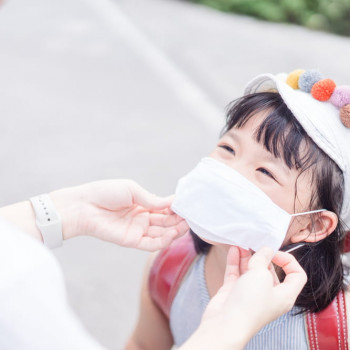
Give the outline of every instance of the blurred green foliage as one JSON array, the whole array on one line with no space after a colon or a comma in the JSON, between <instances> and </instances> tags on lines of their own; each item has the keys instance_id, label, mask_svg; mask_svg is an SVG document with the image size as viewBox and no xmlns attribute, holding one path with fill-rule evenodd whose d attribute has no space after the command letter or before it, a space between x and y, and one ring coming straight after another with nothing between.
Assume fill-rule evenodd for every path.
<instances>
[{"instance_id":1,"label":"blurred green foliage","mask_svg":"<svg viewBox=\"0 0 350 350\"><path fill-rule=\"evenodd\" d=\"M253 16L265 20L277 22L286 22L300 24L312 29L327 31L341 35L350 36L350 0L191 0L195 2L204 4L223 11L232 12Z\"/></svg>"}]
</instances>

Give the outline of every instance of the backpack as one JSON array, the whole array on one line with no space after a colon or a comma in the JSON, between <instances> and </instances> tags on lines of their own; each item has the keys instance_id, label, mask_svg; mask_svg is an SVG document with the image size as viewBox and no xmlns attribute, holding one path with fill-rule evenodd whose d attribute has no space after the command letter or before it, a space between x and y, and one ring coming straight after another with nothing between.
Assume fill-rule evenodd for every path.
<instances>
[{"instance_id":1,"label":"backpack","mask_svg":"<svg viewBox=\"0 0 350 350\"><path fill-rule=\"evenodd\" d=\"M177 292L187 272L196 258L197 254L194 247L191 236L188 234L176 240L168 247L164 249L159 253L154 262L151 269L149 279L149 287L151 298L166 316L169 320L171 306ZM329 306L320 312L314 313L308 313L304 316L307 329L309 348L312 350L329 350L333 349L342 350L348 350L348 336L345 294L342 289L337 296Z\"/></svg>"}]
</instances>

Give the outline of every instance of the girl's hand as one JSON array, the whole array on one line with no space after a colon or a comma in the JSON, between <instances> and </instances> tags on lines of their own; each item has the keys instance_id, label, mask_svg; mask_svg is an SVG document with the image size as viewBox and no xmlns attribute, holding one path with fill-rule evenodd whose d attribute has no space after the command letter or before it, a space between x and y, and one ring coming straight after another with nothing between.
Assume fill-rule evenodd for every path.
<instances>
[{"instance_id":1,"label":"girl's hand","mask_svg":"<svg viewBox=\"0 0 350 350\"><path fill-rule=\"evenodd\" d=\"M136 183L130 180L106 180L91 183L80 186L60 190L50 193L51 199L62 218L64 239L82 235L88 235L126 247L133 247L144 250L155 251L167 246L175 239L186 233L189 228L185 221L170 210L172 197L164 198L158 197L148 192Z\"/></svg>"},{"instance_id":2,"label":"girl's hand","mask_svg":"<svg viewBox=\"0 0 350 350\"><path fill-rule=\"evenodd\" d=\"M226 271L224 284L210 302L203 316L202 323L197 332L205 337L204 344L208 344L210 349L210 338L216 339L216 348L226 348L218 346L218 338L224 344L236 349L242 348L259 329L291 309L296 299L306 282L306 274L292 255L284 252L277 252L273 258L273 251L268 248L263 248L252 256L247 264L245 273L241 274L240 266L243 257L243 266L247 256L241 257L239 248L231 247L228 254ZM286 274L284 282L276 284L275 276L271 273L271 261L282 268Z\"/></svg>"}]
</instances>

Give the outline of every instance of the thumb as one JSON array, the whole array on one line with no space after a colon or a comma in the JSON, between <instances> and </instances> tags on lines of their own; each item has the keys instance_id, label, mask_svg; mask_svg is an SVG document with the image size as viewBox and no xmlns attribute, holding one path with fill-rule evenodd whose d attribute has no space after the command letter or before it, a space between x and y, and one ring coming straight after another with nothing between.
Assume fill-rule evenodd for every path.
<instances>
[{"instance_id":1,"label":"thumb","mask_svg":"<svg viewBox=\"0 0 350 350\"><path fill-rule=\"evenodd\" d=\"M133 203L142 206L147 209L154 210L159 210L166 209L170 207L174 197L172 196L164 197L160 197L156 195L149 192L139 185L135 183L136 184L132 184L131 193L132 191Z\"/></svg>"},{"instance_id":2,"label":"thumb","mask_svg":"<svg viewBox=\"0 0 350 350\"><path fill-rule=\"evenodd\" d=\"M250 260L248 264L248 270L259 268L268 268L269 265L274 255L274 251L271 248L267 247L263 247L254 254Z\"/></svg>"}]
</instances>

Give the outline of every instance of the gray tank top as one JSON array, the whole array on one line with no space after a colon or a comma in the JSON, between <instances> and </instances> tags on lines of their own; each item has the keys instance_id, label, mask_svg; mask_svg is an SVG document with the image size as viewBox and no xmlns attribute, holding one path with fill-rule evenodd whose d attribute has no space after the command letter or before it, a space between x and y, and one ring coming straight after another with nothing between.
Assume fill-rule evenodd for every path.
<instances>
[{"instance_id":1,"label":"gray tank top","mask_svg":"<svg viewBox=\"0 0 350 350\"><path fill-rule=\"evenodd\" d=\"M170 326L176 347L181 346L192 334L199 325L202 315L210 299L206 283L204 267L206 255L200 255L195 261L181 285L174 299L170 312ZM283 349L292 350L306 350L308 349L304 318L302 315L294 315L298 310L295 306L292 310L264 327L252 338L245 348L247 350L279 350Z\"/></svg>"}]
</instances>

